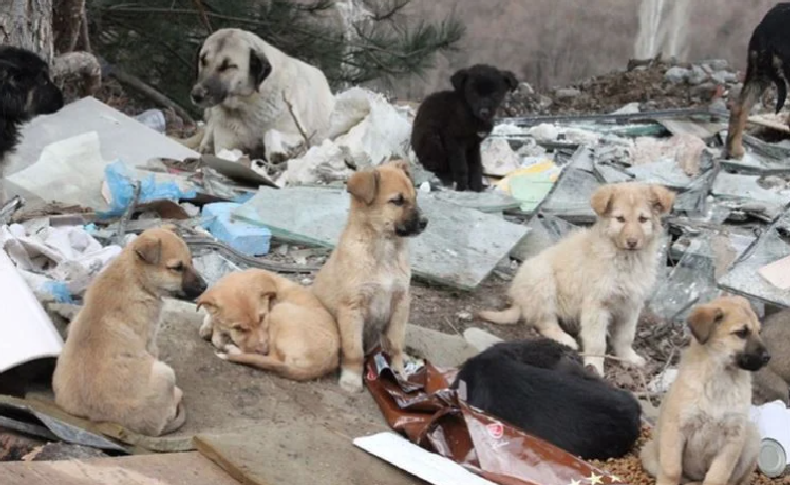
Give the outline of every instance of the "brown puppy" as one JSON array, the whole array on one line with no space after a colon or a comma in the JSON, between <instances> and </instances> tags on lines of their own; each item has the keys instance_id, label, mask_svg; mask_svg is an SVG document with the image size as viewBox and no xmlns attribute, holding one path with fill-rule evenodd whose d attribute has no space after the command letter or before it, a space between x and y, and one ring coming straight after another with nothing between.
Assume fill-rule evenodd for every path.
<instances>
[{"instance_id":1,"label":"brown puppy","mask_svg":"<svg viewBox=\"0 0 790 485\"><path fill-rule=\"evenodd\" d=\"M193 268L191 254L185 242L168 228L154 228L146 231L124 248L121 254L99 275L86 292L84 306L70 326L65 344L53 376L54 401L67 412L97 422L116 422L137 433L153 436L174 432L185 422L185 412L181 401L182 391L176 386L174 370L158 359L156 340L163 304L163 297L182 294L193 299L205 290L205 283Z\"/></svg>"},{"instance_id":2,"label":"brown puppy","mask_svg":"<svg viewBox=\"0 0 790 485\"><path fill-rule=\"evenodd\" d=\"M224 277L198 298L198 308L205 307L208 313L200 330L200 335L214 344L219 349L228 353L221 358L238 363L246 364L265 370L271 370L286 378L301 381L316 379L336 369L338 364L339 337L335 321L314 295L306 288L268 271L257 269L251 269L232 273Z\"/></svg>"},{"instance_id":3,"label":"brown puppy","mask_svg":"<svg viewBox=\"0 0 790 485\"><path fill-rule=\"evenodd\" d=\"M383 349L390 355L392 368L401 374L404 369L403 350L406 324L409 316L411 272L407 237L416 236L423 232L428 222L418 207L416 191L411 180L407 162L398 160L386 163L375 169L355 173L348 181L347 190L352 196L348 222L331 256L315 278L313 290L316 295L336 319L339 327L343 354L340 384L347 392L359 392L363 389L362 375L364 354L380 341Z\"/></svg>"},{"instance_id":4,"label":"brown puppy","mask_svg":"<svg viewBox=\"0 0 790 485\"><path fill-rule=\"evenodd\" d=\"M663 401L653 439L645 445L641 453L642 465L648 473L657 478L657 485L675 485L688 482L701 482L712 485L746 485L756 467L760 438L757 428L749 419L751 396L752 372L759 370L769 361L770 357L760 335L761 326L747 299L737 296L719 298L707 304L697 306L687 320L693 337L691 344L682 355L678 375Z\"/></svg>"},{"instance_id":5,"label":"brown puppy","mask_svg":"<svg viewBox=\"0 0 790 485\"><path fill-rule=\"evenodd\" d=\"M608 332L615 355L636 366L643 366L646 361L632 347L639 315L655 279L658 265L657 255L662 233L662 217L670 212L674 201L674 194L663 186L630 182L602 186L592 196L591 205L598 217L594 227L579 230L522 264L509 290L513 306L501 312L487 311L478 313L483 320L499 324L515 324L522 318L544 335L577 350L578 344L571 334L579 334L585 355L585 365L592 365L603 377Z\"/></svg>"}]
</instances>

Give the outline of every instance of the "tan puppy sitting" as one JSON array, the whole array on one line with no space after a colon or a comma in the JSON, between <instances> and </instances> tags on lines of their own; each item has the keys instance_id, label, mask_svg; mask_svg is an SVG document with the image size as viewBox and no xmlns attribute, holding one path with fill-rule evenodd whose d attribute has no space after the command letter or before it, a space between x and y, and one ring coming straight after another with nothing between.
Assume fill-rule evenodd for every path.
<instances>
[{"instance_id":1,"label":"tan puppy sitting","mask_svg":"<svg viewBox=\"0 0 790 485\"><path fill-rule=\"evenodd\" d=\"M314 280L313 291L337 321L341 337L342 356L340 385L348 392L359 392L363 389L362 375L364 354L379 342L390 357L392 367L396 372L403 373L404 367L403 349L410 305L410 288L411 272L407 238L421 234L429 222L422 215L417 203L417 194L411 180L407 161L391 161L375 169L355 173L348 181L347 190L352 195L348 221L335 249Z\"/></svg>"},{"instance_id":2,"label":"tan puppy sitting","mask_svg":"<svg viewBox=\"0 0 790 485\"><path fill-rule=\"evenodd\" d=\"M607 334L611 333L613 351L617 356L636 366L644 366L645 360L632 349L639 315L655 279L658 265L657 253L662 236L662 216L670 213L675 195L663 186L629 182L602 186L592 195L591 204L598 219L591 228L579 230L522 264L509 290L512 306L502 312L486 311L478 313L483 320L499 324L516 324L521 317L545 336L576 349L578 345L573 337L565 332L578 333L585 353L585 365L592 365L600 375L604 375L604 356L607 345Z\"/></svg>"},{"instance_id":3,"label":"tan puppy sitting","mask_svg":"<svg viewBox=\"0 0 790 485\"><path fill-rule=\"evenodd\" d=\"M657 485L674 485L687 482L701 482L706 485L747 485L756 466L760 440L758 428L748 420L751 398L752 373L764 367L770 358L760 334L761 324L745 298L736 296L721 298L695 308L687 320L693 339L681 358L678 375L663 401L653 439L646 444L641 453L642 465L648 473L657 478Z\"/></svg>"},{"instance_id":4,"label":"tan puppy sitting","mask_svg":"<svg viewBox=\"0 0 790 485\"><path fill-rule=\"evenodd\" d=\"M316 379L336 369L338 364L339 337L335 320L312 293L305 287L265 270L252 269L228 274L198 298L198 308L205 307L208 313L200 330L200 335L228 354L220 356L228 361L250 365L265 370L271 370L286 378L299 381Z\"/></svg>"},{"instance_id":5,"label":"tan puppy sitting","mask_svg":"<svg viewBox=\"0 0 790 485\"><path fill-rule=\"evenodd\" d=\"M147 230L125 247L119 256L99 275L86 292L84 306L70 326L64 348L58 360L52 382L56 403L68 413L97 422L116 422L137 433L153 436L170 433L182 426L185 420L181 390L176 386L174 370L158 359L156 339L163 305L163 297L181 295L193 298L205 290L205 283L193 268L191 254L185 242L167 227Z\"/></svg>"}]
</instances>

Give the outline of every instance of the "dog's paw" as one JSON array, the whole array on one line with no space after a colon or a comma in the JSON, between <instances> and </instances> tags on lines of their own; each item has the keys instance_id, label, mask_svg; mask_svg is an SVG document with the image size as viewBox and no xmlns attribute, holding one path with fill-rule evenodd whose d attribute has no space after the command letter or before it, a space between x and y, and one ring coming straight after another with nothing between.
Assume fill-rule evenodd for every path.
<instances>
[{"instance_id":1,"label":"dog's paw","mask_svg":"<svg viewBox=\"0 0 790 485\"><path fill-rule=\"evenodd\" d=\"M574 350L578 350L579 346L575 339L566 333L563 333L556 336L555 340L562 344L567 346Z\"/></svg>"},{"instance_id":2,"label":"dog's paw","mask_svg":"<svg viewBox=\"0 0 790 485\"><path fill-rule=\"evenodd\" d=\"M638 368L643 368L647 363L646 359L636 353L633 349L629 348L622 352L621 352L619 356L625 363Z\"/></svg>"},{"instance_id":3,"label":"dog's paw","mask_svg":"<svg viewBox=\"0 0 790 485\"><path fill-rule=\"evenodd\" d=\"M223 348L224 352L228 355L239 355L243 354L243 353L240 348L233 344L225 344Z\"/></svg>"},{"instance_id":4,"label":"dog's paw","mask_svg":"<svg viewBox=\"0 0 790 485\"><path fill-rule=\"evenodd\" d=\"M359 393L363 391L363 386L362 375L356 372L343 369L341 371L340 384L341 388L345 391L349 393Z\"/></svg>"}]
</instances>

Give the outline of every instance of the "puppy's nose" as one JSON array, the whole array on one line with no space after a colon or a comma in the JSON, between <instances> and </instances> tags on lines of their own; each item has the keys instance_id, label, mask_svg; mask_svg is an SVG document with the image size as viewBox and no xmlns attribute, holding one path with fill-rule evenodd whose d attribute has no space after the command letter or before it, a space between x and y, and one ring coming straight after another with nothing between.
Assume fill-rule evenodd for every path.
<instances>
[{"instance_id":1,"label":"puppy's nose","mask_svg":"<svg viewBox=\"0 0 790 485\"><path fill-rule=\"evenodd\" d=\"M629 249L633 249L637 247L638 241L636 238L628 238L626 241L626 243Z\"/></svg>"},{"instance_id":2,"label":"puppy's nose","mask_svg":"<svg viewBox=\"0 0 790 485\"><path fill-rule=\"evenodd\" d=\"M419 226L420 230L424 230L427 226L428 224L428 220L426 217L422 216L419 220Z\"/></svg>"},{"instance_id":3,"label":"puppy's nose","mask_svg":"<svg viewBox=\"0 0 790 485\"><path fill-rule=\"evenodd\" d=\"M490 110L487 108L482 108L480 111L480 115L483 117L488 117L490 113Z\"/></svg>"},{"instance_id":4,"label":"puppy's nose","mask_svg":"<svg viewBox=\"0 0 790 485\"><path fill-rule=\"evenodd\" d=\"M191 93L191 97L194 103L198 103L202 102L205 98L206 93L204 87L197 85L193 87Z\"/></svg>"}]
</instances>

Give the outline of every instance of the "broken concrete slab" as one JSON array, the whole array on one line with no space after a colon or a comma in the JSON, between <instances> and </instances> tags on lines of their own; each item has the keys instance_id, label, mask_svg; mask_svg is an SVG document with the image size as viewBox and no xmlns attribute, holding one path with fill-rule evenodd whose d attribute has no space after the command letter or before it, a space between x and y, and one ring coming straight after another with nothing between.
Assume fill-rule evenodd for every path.
<instances>
[{"instance_id":1,"label":"broken concrete slab","mask_svg":"<svg viewBox=\"0 0 790 485\"><path fill-rule=\"evenodd\" d=\"M576 151L556 183L553 191L541 207L542 212L559 217L574 223L593 223L596 215L590 205L590 197L601 184L592 171L587 171L580 167L592 167L593 161L593 150L586 146L581 146Z\"/></svg>"},{"instance_id":2,"label":"broken concrete slab","mask_svg":"<svg viewBox=\"0 0 790 485\"><path fill-rule=\"evenodd\" d=\"M198 448L202 455L216 463L237 480L247 485L275 485L298 484L324 485L353 484L403 485L424 483L419 480L353 446L353 436L347 436L345 431L320 423L301 422L287 425L276 423L254 426L236 433L213 435L198 435L195 439ZM342 461L337 461L339 452L342 456Z\"/></svg>"},{"instance_id":3,"label":"broken concrete slab","mask_svg":"<svg viewBox=\"0 0 790 485\"><path fill-rule=\"evenodd\" d=\"M726 128L726 124L722 123L717 123L709 120L703 121L699 121L689 118L679 118L677 119L661 119L656 121L663 126L674 135L691 135L707 140L713 137L722 130Z\"/></svg>"},{"instance_id":4,"label":"broken concrete slab","mask_svg":"<svg viewBox=\"0 0 790 485\"><path fill-rule=\"evenodd\" d=\"M480 352L481 352L494 345L503 341L504 340L483 330L475 327L468 327L463 334L464 338L469 344Z\"/></svg>"},{"instance_id":5,"label":"broken concrete slab","mask_svg":"<svg viewBox=\"0 0 790 485\"><path fill-rule=\"evenodd\" d=\"M505 193L494 191L484 192L478 193L466 191L462 192L446 190L444 191L431 192L430 197L440 201L479 211L485 213L490 213L494 214L518 208L520 202L513 197Z\"/></svg>"},{"instance_id":6,"label":"broken concrete slab","mask_svg":"<svg viewBox=\"0 0 790 485\"><path fill-rule=\"evenodd\" d=\"M0 463L0 474L3 478L3 485L105 485L112 484L135 485L180 485L186 483L193 485L239 485L236 481L209 460L203 457L198 452L161 455L154 455L60 461L12 462Z\"/></svg>"},{"instance_id":7,"label":"broken concrete slab","mask_svg":"<svg viewBox=\"0 0 790 485\"><path fill-rule=\"evenodd\" d=\"M661 184L673 189L685 190L693 180L685 173L674 159L665 159L659 161L643 164L635 165L625 170L627 173L633 176L635 180L646 183L657 184Z\"/></svg>"},{"instance_id":8,"label":"broken concrete slab","mask_svg":"<svg viewBox=\"0 0 790 485\"><path fill-rule=\"evenodd\" d=\"M562 219L545 214L541 214L532 218L528 225L530 232L510 251L510 257L521 262L525 261L537 255L545 249L553 245L577 227L569 223Z\"/></svg>"},{"instance_id":9,"label":"broken concrete slab","mask_svg":"<svg viewBox=\"0 0 790 485\"><path fill-rule=\"evenodd\" d=\"M418 201L429 222L426 231L409 242L413 275L425 280L465 290L473 290L487 277L496 265L528 232L527 227L509 223L502 218L440 200L431 193L419 193ZM254 198L233 212L235 216L250 223L269 227L274 237L284 241L331 248L335 245L346 223L350 197L345 189L328 187L289 187L279 190L262 187Z\"/></svg>"},{"instance_id":10,"label":"broken concrete slab","mask_svg":"<svg viewBox=\"0 0 790 485\"><path fill-rule=\"evenodd\" d=\"M711 188L711 194L719 200L738 203L747 203L763 207L766 214L780 214L790 202L790 189L785 188L773 189L766 189L760 183L761 176L751 175L745 175L723 172L718 174Z\"/></svg>"},{"instance_id":11,"label":"broken concrete slab","mask_svg":"<svg viewBox=\"0 0 790 485\"><path fill-rule=\"evenodd\" d=\"M165 136L92 97L86 97L67 105L54 115L40 116L35 118L23 128L21 142L15 153L10 156L6 170L7 175L20 171L38 160L44 147L55 142L94 131L98 133L101 144L101 155L104 160L112 160L121 159L134 166L142 166L150 159L159 157L180 160L200 157L198 153Z\"/></svg>"},{"instance_id":12,"label":"broken concrete slab","mask_svg":"<svg viewBox=\"0 0 790 485\"><path fill-rule=\"evenodd\" d=\"M785 213L768 229L761 236L739 261L718 282L719 287L727 291L758 299L767 303L783 307L790 307L790 293L776 287L767 281L759 274L759 270L766 265L790 255L790 244L781 237L777 229L781 228L790 227L790 213Z\"/></svg>"}]
</instances>

